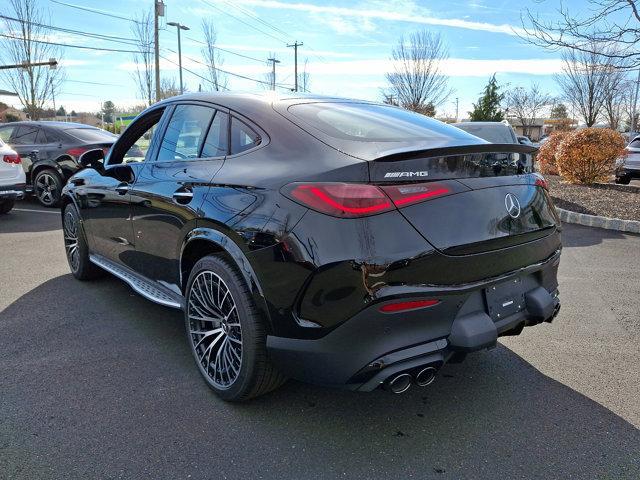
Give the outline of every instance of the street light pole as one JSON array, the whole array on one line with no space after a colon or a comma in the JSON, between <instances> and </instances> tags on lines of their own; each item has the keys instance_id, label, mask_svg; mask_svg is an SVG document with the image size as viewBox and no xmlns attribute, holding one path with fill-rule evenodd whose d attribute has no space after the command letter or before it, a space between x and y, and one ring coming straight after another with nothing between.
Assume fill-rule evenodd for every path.
<instances>
[{"instance_id":1,"label":"street light pole","mask_svg":"<svg viewBox=\"0 0 640 480\"><path fill-rule=\"evenodd\" d=\"M155 67L155 84L156 102L160 101L160 66L159 43L159 17L164 17L164 4L162 0L154 0L154 45Z\"/></svg>"},{"instance_id":2,"label":"street light pole","mask_svg":"<svg viewBox=\"0 0 640 480\"><path fill-rule=\"evenodd\" d=\"M171 26L175 26L177 30L178 42L178 55L179 71L180 93L182 94L184 93L183 82L182 70L181 49L181 30L185 30L185 31L189 30L189 27L182 25L177 22L168 22L167 25Z\"/></svg>"}]
</instances>

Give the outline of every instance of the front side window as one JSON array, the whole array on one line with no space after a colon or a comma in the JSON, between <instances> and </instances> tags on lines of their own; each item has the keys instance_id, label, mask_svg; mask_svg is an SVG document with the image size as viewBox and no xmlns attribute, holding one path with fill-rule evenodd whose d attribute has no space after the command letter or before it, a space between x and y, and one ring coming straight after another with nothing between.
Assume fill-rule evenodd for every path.
<instances>
[{"instance_id":1,"label":"front side window","mask_svg":"<svg viewBox=\"0 0 640 480\"><path fill-rule=\"evenodd\" d=\"M230 154L237 154L250 149L256 146L260 143L261 139L259 135L256 132L243 122L232 116L231 131L231 143Z\"/></svg>"},{"instance_id":2,"label":"front side window","mask_svg":"<svg viewBox=\"0 0 640 480\"><path fill-rule=\"evenodd\" d=\"M17 130L12 141L17 145L35 145L38 132L38 128L31 126L20 126Z\"/></svg>"},{"instance_id":3,"label":"front side window","mask_svg":"<svg viewBox=\"0 0 640 480\"><path fill-rule=\"evenodd\" d=\"M207 132L210 123L215 111L208 107L192 105L179 105L175 109L164 135L158 156L158 161L170 161L184 159L198 158L199 153Z\"/></svg>"}]
</instances>

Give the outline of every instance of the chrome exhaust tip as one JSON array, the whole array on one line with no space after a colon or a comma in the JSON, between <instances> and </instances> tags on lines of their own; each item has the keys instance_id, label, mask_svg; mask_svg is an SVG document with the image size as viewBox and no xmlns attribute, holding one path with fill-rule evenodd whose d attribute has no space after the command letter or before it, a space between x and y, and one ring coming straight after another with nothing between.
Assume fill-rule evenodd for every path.
<instances>
[{"instance_id":1,"label":"chrome exhaust tip","mask_svg":"<svg viewBox=\"0 0 640 480\"><path fill-rule=\"evenodd\" d=\"M400 394L405 392L411 387L413 379L411 375L407 373L402 373L393 377L385 383L385 388L395 394Z\"/></svg>"},{"instance_id":2,"label":"chrome exhaust tip","mask_svg":"<svg viewBox=\"0 0 640 480\"><path fill-rule=\"evenodd\" d=\"M415 382L417 386L424 387L430 385L435 380L437 372L437 368L429 366L422 369L416 374L415 378Z\"/></svg>"}]
</instances>

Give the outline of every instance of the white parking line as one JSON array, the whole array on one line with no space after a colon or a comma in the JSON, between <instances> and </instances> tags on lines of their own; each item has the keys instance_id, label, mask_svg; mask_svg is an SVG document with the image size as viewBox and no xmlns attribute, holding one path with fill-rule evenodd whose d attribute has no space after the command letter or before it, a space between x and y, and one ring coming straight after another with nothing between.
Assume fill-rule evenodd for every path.
<instances>
[{"instance_id":1,"label":"white parking line","mask_svg":"<svg viewBox=\"0 0 640 480\"><path fill-rule=\"evenodd\" d=\"M11 209L15 211L29 212L44 213L49 214L53 214L60 215L60 212L56 211L50 211L31 209L15 208Z\"/></svg>"}]
</instances>

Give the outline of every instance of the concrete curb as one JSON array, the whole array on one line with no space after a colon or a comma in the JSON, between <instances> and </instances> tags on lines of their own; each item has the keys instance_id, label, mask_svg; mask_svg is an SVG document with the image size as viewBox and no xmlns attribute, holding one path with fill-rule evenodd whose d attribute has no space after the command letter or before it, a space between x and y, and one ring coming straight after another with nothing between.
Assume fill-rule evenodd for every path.
<instances>
[{"instance_id":1,"label":"concrete curb","mask_svg":"<svg viewBox=\"0 0 640 480\"><path fill-rule=\"evenodd\" d=\"M566 223L580 224L581 225L619 231L634 233L640 233L640 221L627 220L604 217L578 213L555 207L562 221Z\"/></svg>"}]
</instances>

